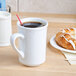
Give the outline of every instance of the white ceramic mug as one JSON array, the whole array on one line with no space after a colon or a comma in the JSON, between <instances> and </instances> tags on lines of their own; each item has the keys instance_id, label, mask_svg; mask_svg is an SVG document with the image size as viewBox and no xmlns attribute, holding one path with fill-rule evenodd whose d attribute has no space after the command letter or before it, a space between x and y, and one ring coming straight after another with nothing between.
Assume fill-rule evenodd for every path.
<instances>
[{"instance_id":1,"label":"white ceramic mug","mask_svg":"<svg viewBox=\"0 0 76 76\"><path fill-rule=\"evenodd\" d=\"M11 24L11 14L5 11L0 11L0 46L6 46L10 45L10 37L12 33Z\"/></svg>"},{"instance_id":2,"label":"white ceramic mug","mask_svg":"<svg viewBox=\"0 0 76 76\"><path fill-rule=\"evenodd\" d=\"M19 61L23 64L29 66L36 66L41 64L45 62L46 58L46 44L47 30L48 22L42 19L38 18L25 18L20 20L24 23L25 22L39 22L43 24L45 26L34 28L30 28L21 26L18 20L18 23L17 21L18 33L15 33L15 34L11 36L11 44L12 46L16 51L19 55ZM16 38L19 38L19 49L16 48L15 42Z\"/></svg>"}]
</instances>

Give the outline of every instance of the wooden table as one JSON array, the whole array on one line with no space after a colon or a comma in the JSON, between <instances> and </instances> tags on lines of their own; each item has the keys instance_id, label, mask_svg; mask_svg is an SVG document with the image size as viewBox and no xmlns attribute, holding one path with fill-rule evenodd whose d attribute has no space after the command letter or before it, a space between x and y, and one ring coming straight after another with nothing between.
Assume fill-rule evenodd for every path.
<instances>
[{"instance_id":1,"label":"wooden table","mask_svg":"<svg viewBox=\"0 0 76 76\"><path fill-rule=\"evenodd\" d=\"M50 38L54 35L60 30L67 27L76 27L76 15L63 15L45 14L29 13L18 13L21 18L28 17L38 17L43 18L47 20L48 20L49 24L48 28L47 41L47 55L46 62L43 64L37 67L28 67L23 65L19 63L18 58L18 57L17 53L13 50L11 46L5 47L0 47L0 76L43 76L41 75L46 76L76 76L76 65L69 65L69 64L65 59L65 58L62 53L58 50L52 47L49 42ZM17 13L12 13L12 21L13 33L17 32L17 28L16 25L17 19L15 15Z\"/></svg>"}]
</instances>

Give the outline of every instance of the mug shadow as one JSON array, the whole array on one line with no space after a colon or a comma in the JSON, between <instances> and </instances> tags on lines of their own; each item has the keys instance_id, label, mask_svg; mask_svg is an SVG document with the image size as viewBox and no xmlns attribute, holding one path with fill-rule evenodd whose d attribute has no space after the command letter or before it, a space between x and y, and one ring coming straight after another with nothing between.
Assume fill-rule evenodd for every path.
<instances>
[{"instance_id":1,"label":"mug shadow","mask_svg":"<svg viewBox=\"0 0 76 76\"><path fill-rule=\"evenodd\" d=\"M6 51L7 50L1 50L5 52L1 52L0 55L0 67L8 67L12 68L13 66L13 68L20 67L25 68L23 67L28 67L30 66L23 65L23 64L19 62L18 57L18 56L15 52L11 52L10 50ZM47 48L50 50L48 51L59 54L62 54L62 52L56 49L50 45L50 42L47 43ZM9 53L6 52L10 51ZM37 66L36 65L36 67L37 67Z\"/></svg>"},{"instance_id":2,"label":"mug shadow","mask_svg":"<svg viewBox=\"0 0 76 76\"><path fill-rule=\"evenodd\" d=\"M34 68L39 66L28 66L23 64L19 62L18 55L16 53L14 54L15 53L11 54L11 51L9 54L5 52L6 53L0 53L0 67L4 68L8 68L13 69L11 68L17 69L22 68L20 69L25 69L25 67L28 68L32 68L33 67Z\"/></svg>"},{"instance_id":3,"label":"mug shadow","mask_svg":"<svg viewBox=\"0 0 76 76\"><path fill-rule=\"evenodd\" d=\"M17 57L13 55L14 56L10 55L5 54L7 55L3 54L1 55L0 56L0 66L3 67L1 66L5 67L4 66L8 67L17 66L15 65L19 66L19 64L18 57Z\"/></svg>"}]
</instances>

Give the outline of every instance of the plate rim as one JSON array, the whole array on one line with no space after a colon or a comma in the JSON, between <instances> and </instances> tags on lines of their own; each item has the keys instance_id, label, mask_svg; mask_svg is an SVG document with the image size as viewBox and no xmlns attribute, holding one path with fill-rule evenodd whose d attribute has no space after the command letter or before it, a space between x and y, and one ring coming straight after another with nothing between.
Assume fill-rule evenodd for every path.
<instances>
[{"instance_id":1,"label":"plate rim","mask_svg":"<svg viewBox=\"0 0 76 76\"><path fill-rule=\"evenodd\" d=\"M76 51L66 49L58 45L55 40L55 36L54 36L52 37L51 37L50 41L50 45L51 45L55 48L61 51L62 52L75 53L76 53Z\"/></svg>"}]
</instances>

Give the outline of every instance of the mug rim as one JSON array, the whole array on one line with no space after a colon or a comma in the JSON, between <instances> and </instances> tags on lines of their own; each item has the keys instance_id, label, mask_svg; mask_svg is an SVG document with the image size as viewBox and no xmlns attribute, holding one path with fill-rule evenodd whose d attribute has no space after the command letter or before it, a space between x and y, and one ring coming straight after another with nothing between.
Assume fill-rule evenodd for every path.
<instances>
[{"instance_id":1,"label":"mug rim","mask_svg":"<svg viewBox=\"0 0 76 76\"><path fill-rule=\"evenodd\" d=\"M11 15L9 12L5 11L0 11L0 18L2 18L6 19L10 17Z\"/></svg>"},{"instance_id":2,"label":"mug rim","mask_svg":"<svg viewBox=\"0 0 76 76\"><path fill-rule=\"evenodd\" d=\"M6 11L0 11L0 13L2 13L10 15L10 13Z\"/></svg>"},{"instance_id":3,"label":"mug rim","mask_svg":"<svg viewBox=\"0 0 76 76\"><path fill-rule=\"evenodd\" d=\"M27 19L31 19L31 21L35 21L34 19L37 19L42 21L42 23L45 23L45 25L41 27L37 27L37 28L28 28L28 27L23 27L21 26L19 21L17 21L17 26L23 29L29 29L29 30L37 30L37 29L42 29L48 27L48 21L45 20L41 18L37 18L37 17L28 17L28 18L23 18L23 19L21 19L22 22L24 22L25 19L25 22L30 22L30 20L29 21L26 21ZM40 21L38 21L39 23ZM37 21L36 21L37 22Z\"/></svg>"}]
</instances>

